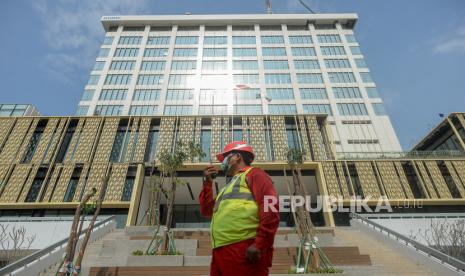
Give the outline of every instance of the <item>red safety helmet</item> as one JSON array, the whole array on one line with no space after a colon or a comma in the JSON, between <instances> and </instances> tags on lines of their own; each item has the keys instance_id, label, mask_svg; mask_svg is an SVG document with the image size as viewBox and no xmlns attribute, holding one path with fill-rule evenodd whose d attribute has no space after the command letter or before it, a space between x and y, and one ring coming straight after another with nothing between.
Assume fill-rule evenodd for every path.
<instances>
[{"instance_id":1,"label":"red safety helmet","mask_svg":"<svg viewBox=\"0 0 465 276\"><path fill-rule=\"evenodd\" d=\"M242 141L233 141L225 146L224 151L216 156L219 162L223 162L224 159L227 154L233 151L238 151L247 152L251 154L252 156L252 162L256 154L253 153L253 147L246 143L248 142Z\"/></svg>"}]
</instances>

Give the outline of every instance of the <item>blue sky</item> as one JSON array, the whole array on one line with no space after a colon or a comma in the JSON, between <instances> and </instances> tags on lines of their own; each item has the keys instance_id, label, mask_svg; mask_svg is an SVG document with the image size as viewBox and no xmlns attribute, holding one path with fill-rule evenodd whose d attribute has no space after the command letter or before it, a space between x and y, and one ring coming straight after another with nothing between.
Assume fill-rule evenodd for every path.
<instances>
[{"instance_id":1,"label":"blue sky","mask_svg":"<svg viewBox=\"0 0 465 276\"><path fill-rule=\"evenodd\" d=\"M404 149L408 149L428 132L440 119L438 113L465 111L465 0L391 0L387 1L363 0L307 0L313 9L322 13L355 12L360 16L355 31L358 40ZM112 0L30 0L1 0L0 5L0 81L2 85L0 91L0 103L33 103L45 115L73 115L104 35L99 19L103 15L130 14L181 14L188 12L195 14L228 13L265 13L264 0ZM297 0L273 0L273 13L306 13Z\"/></svg>"}]
</instances>

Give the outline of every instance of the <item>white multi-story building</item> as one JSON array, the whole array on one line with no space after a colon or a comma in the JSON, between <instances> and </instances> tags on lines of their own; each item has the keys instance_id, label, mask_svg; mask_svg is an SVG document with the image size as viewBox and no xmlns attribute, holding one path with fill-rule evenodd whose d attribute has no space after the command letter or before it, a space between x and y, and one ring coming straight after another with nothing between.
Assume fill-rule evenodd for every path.
<instances>
[{"instance_id":1,"label":"white multi-story building","mask_svg":"<svg viewBox=\"0 0 465 276\"><path fill-rule=\"evenodd\" d=\"M356 39L353 29L358 18L356 14L259 14L255 15L177 15L155 16L103 16L102 21L106 34L89 80L77 111L78 115L200 115L210 114L223 115L279 114L304 114L327 113L337 152L385 152L400 151L401 147Z\"/></svg>"}]
</instances>

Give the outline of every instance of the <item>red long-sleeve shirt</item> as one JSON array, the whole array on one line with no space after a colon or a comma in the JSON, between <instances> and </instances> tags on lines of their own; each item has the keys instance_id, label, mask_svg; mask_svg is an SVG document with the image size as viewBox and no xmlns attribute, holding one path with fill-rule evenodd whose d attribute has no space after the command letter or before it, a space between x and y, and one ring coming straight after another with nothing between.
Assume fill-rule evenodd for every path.
<instances>
[{"instance_id":1,"label":"red long-sleeve shirt","mask_svg":"<svg viewBox=\"0 0 465 276\"><path fill-rule=\"evenodd\" d=\"M272 248L276 232L279 225L279 212L275 212L274 210L278 210L278 205L277 194L273 185L273 183L269 175L263 170L254 167L247 175L247 182L258 206L258 211L259 223L255 240L253 244L255 246L262 251L266 249ZM199 197L201 214L206 217L210 217L213 215L213 211L215 200L213 193L212 182L204 182L202 190ZM271 196L276 197L275 204L270 204L271 208L270 207L266 213L264 209L264 196ZM246 171L249 167L245 167L240 172Z\"/></svg>"}]
</instances>

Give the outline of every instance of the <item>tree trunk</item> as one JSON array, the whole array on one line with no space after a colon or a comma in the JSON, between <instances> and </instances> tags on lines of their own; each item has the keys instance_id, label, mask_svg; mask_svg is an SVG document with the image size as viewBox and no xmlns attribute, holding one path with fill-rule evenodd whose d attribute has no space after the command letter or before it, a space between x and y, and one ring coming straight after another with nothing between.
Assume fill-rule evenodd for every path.
<instances>
[{"instance_id":1,"label":"tree trunk","mask_svg":"<svg viewBox=\"0 0 465 276\"><path fill-rule=\"evenodd\" d=\"M93 188L92 191L86 194L77 207L75 213L67 245L65 257L63 264L59 270L57 274L59 276L63 276L67 275L68 269L68 264L73 261L75 246L74 241L75 243L77 233L77 229L82 208L96 192Z\"/></svg>"},{"instance_id":2,"label":"tree trunk","mask_svg":"<svg viewBox=\"0 0 465 276\"><path fill-rule=\"evenodd\" d=\"M169 241L168 232L170 231L172 222L175 197L176 189L176 177L171 176L171 188L169 196L169 200L167 202L168 207L165 227L166 233L165 231L164 235L163 254L167 254L169 249Z\"/></svg>"},{"instance_id":3,"label":"tree trunk","mask_svg":"<svg viewBox=\"0 0 465 276\"><path fill-rule=\"evenodd\" d=\"M100 188L99 194L97 202L97 206L93 216L89 224L85 235L77 258L75 264L73 272L73 275L80 275L81 267L82 260L86 249L87 244L90 238L91 233L92 233L95 222L100 212L102 204L104 197L104 195L107 185L109 179L108 170L103 182Z\"/></svg>"}]
</instances>

